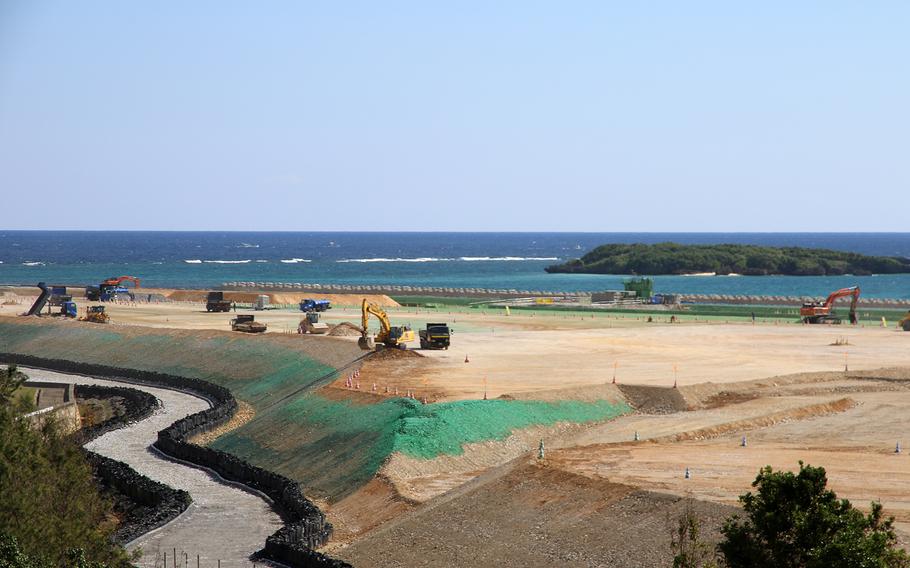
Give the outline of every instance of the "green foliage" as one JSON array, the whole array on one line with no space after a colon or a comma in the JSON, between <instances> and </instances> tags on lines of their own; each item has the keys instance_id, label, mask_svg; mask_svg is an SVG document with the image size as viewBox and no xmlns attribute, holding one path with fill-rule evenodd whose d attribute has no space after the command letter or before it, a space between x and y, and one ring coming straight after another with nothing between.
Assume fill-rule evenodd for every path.
<instances>
[{"instance_id":1,"label":"green foliage","mask_svg":"<svg viewBox=\"0 0 910 568\"><path fill-rule=\"evenodd\" d=\"M799 473L775 472L768 466L762 469L753 484L757 491L740 496L746 517L735 516L728 520L722 530L725 539L719 546L729 568L893 568L910 566L910 559L904 551L898 548L893 527L893 519L883 520L881 504L872 502L871 513L865 516L845 499L838 499L835 493L827 489L827 480L824 468L807 466L800 462Z\"/></svg>"},{"instance_id":2,"label":"green foliage","mask_svg":"<svg viewBox=\"0 0 910 568\"><path fill-rule=\"evenodd\" d=\"M0 568L54 568L56 565L40 558L31 557L22 551L16 538L6 533L0 533ZM63 566L70 568L108 568L109 564L100 562L88 562L82 549L74 548L66 552Z\"/></svg>"},{"instance_id":3,"label":"green foliage","mask_svg":"<svg viewBox=\"0 0 910 568\"><path fill-rule=\"evenodd\" d=\"M691 501L687 500L683 512L676 520L675 525L671 527L671 549L674 555L673 562L673 568L717 568L717 552L715 546L701 539L700 528L700 523L692 507Z\"/></svg>"},{"instance_id":4,"label":"green foliage","mask_svg":"<svg viewBox=\"0 0 910 568\"><path fill-rule=\"evenodd\" d=\"M10 403L13 397L13 393L17 391L27 379L26 375L18 370L17 365L10 365L5 368L0 368L0 405L6 405Z\"/></svg>"},{"instance_id":5,"label":"green foliage","mask_svg":"<svg viewBox=\"0 0 910 568\"><path fill-rule=\"evenodd\" d=\"M56 422L47 418L36 423L23 416L8 404L0 405L0 533L15 537L16 541L6 540L2 543L4 559L0 560L0 567L7 566L2 562L21 562L10 566L77 566L75 559L69 552L72 548L81 548L90 559L116 566L128 566L124 550L110 542L109 536L113 529L110 505L101 498L90 468L78 446L62 434ZM5 368L0 377L15 376L18 382L22 377ZM20 545L25 553L14 553Z\"/></svg>"},{"instance_id":6,"label":"green foliage","mask_svg":"<svg viewBox=\"0 0 910 568\"><path fill-rule=\"evenodd\" d=\"M748 275L782 274L791 275L838 275L850 273L860 275L875 273L910 273L910 260L897 257L875 257L839 251L793 247L770 247L728 244L716 245L683 245L669 242L651 245L639 244L607 244L596 248L579 259L548 267L546 272L557 273L639 274L651 275L714 272L721 274L736 273Z\"/></svg>"}]
</instances>

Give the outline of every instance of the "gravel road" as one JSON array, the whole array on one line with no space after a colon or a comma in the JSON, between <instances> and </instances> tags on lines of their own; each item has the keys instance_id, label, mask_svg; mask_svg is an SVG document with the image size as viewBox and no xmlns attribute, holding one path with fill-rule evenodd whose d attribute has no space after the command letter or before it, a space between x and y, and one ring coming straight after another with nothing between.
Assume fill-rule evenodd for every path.
<instances>
[{"instance_id":1,"label":"gravel road","mask_svg":"<svg viewBox=\"0 0 910 568\"><path fill-rule=\"evenodd\" d=\"M185 553L189 556L188 566L195 566L195 556L199 554L201 567L216 567L219 559L221 568L251 567L250 555L263 547L267 537L282 525L280 518L267 501L260 496L226 483L210 472L166 459L151 448L158 431L184 416L203 410L209 406L206 400L181 392L34 369L24 369L32 381L45 381L125 386L149 392L161 401L162 407L146 420L102 436L86 445L89 450L129 464L138 472L172 487L185 490L191 494L193 502L187 511L170 523L130 543L129 549L142 548L143 556L136 564L141 567L163 566L162 557L167 552L167 566L172 566L172 555L175 547L182 567Z\"/></svg>"}]
</instances>

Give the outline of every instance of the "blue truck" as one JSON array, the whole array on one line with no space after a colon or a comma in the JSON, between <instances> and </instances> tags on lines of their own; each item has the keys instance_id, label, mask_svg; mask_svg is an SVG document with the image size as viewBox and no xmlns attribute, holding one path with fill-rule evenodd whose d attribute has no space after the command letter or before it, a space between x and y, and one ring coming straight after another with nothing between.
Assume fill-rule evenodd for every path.
<instances>
[{"instance_id":1,"label":"blue truck","mask_svg":"<svg viewBox=\"0 0 910 568\"><path fill-rule=\"evenodd\" d=\"M326 300L305 299L299 302L300 311L305 312L323 312L331 308L331 302Z\"/></svg>"}]
</instances>

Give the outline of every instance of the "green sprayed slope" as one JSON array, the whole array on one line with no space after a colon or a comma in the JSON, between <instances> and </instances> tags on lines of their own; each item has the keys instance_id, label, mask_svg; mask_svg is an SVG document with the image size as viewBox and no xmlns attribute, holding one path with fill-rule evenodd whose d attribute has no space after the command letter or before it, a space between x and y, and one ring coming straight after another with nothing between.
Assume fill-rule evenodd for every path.
<instances>
[{"instance_id":1,"label":"green sprayed slope","mask_svg":"<svg viewBox=\"0 0 910 568\"><path fill-rule=\"evenodd\" d=\"M586 422L606 420L630 411L630 407L623 403L565 401L553 403L537 401L477 400L423 405L413 400L400 398L369 405L329 400L316 394L309 394L281 407L267 410L265 415L218 439L213 446L239 455L296 478L306 478L308 486L322 497L337 500L354 491L373 477L389 455L397 451L416 458L429 459L445 454L456 455L463 453L463 444L504 439L517 429L535 425L551 425L557 422ZM275 426L285 433L281 440L276 440L271 430Z\"/></svg>"},{"instance_id":2,"label":"green sprayed slope","mask_svg":"<svg viewBox=\"0 0 910 568\"><path fill-rule=\"evenodd\" d=\"M40 321L24 319L0 319L0 351L146 370L204 379L229 387L238 399L248 402L255 408L264 407L302 387L314 386L333 376L336 368L329 357L321 361L313 354L312 343L292 340L284 337L254 337L224 332L201 332L160 330L151 328L102 326L69 322ZM340 367L360 355L355 345L341 344L341 352L333 355Z\"/></svg>"},{"instance_id":3,"label":"green sprayed slope","mask_svg":"<svg viewBox=\"0 0 910 568\"><path fill-rule=\"evenodd\" d=\"M213 446L300 481L306 492L333 500L345 497L369 481L393 452L426 459L445 454L460 454L464 444L507 437L513 430L534 425L605 420L631 410L625 405L612 405L606 402L468 401L423 405L409 399L390 399L377 404L358 404L344 400L331 400L316 393L318 387L334 377L336 370L362 355L354 342L269 335L265 337L207 331L175 331L136 327L103 326L44 320L0 318L0 351L154 371L204 379L229 387L238 399L251 403L256 412L252 421L214 441Z\"/></svg>"}]
</instances>

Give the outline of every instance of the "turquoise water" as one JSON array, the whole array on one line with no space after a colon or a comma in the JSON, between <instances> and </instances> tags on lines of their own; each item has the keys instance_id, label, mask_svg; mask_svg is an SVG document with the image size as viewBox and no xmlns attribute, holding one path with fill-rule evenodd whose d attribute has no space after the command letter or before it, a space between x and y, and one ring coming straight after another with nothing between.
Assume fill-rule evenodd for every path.
<instances>
[{"instance_id":1,"label":"turquoise water","mask_svg":"<svg viewBox=\"0 0 910 568\"><path fill-rule=\"evenodd\" d=\"M585 291L621 288L626 276L545 274L545 266L580 256L597 245L612 242L736 243L830 248L874 255L910 257L910 233L845 234L831 233L704 233L281 233L0 231L0 284L34 284L39 281L75 285L93 284L113 275L130 274L141 278L144 286L191 288L213 287L228 281L255 281L467 287L570 291ZM657 292L769 295L823 295L836 288L859 284L867 297L910 298L910 275L875 275L871 276L805 277L766 276L760 277L655 277Z\"/></svg>"}]
</instances>

